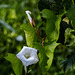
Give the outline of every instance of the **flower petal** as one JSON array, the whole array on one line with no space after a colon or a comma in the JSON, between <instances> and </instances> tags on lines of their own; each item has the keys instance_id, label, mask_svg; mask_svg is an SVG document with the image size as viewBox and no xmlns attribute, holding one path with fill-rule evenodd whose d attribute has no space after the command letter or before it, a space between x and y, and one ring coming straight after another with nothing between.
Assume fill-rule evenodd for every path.
<instances>
[{"instance_id":1,"label":"flower petal","mask_svg":"<svg viewBox=\"0 0 75 75\"><path fill-rule=\"evenodd\" d=\"M30 11L26 11L26 13L28 17L30 24L32 24L32 19L30 15L32 13Z\"/></svg>"},{"instance_id":2,"label":"flower petal","mask_svg":"<svg viewBox=\"0 0 75 75\"><path fill-rule=\"evenodd\" d=\"M24 66L28 66L38 62L39 60L37 54L37 50L33 48L29 47L23 46L22 50L16 55L22 62ZM30 57L28 59L24 56L29 55Z\"/></svg>"}]
</instances>

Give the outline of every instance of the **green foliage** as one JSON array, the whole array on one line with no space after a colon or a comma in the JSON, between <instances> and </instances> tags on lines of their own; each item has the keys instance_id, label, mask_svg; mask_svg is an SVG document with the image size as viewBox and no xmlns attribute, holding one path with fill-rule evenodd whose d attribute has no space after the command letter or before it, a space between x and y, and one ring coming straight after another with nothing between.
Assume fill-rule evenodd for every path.
<instances>
[{"instance_id":1,"label":"green foliage","mask_svg":"<svg viewBox=\"0 0 75 75\"><path fill-rule=\"evenodd\" d=\"M40 0L38 6L39 10L42 11L43 9L47 9L52 10L55 14L59 15L57 14L61 14L59 13L66 9L67 10L71 7L72 1L74 4L74 1L72 0L67 1L65 0Z\"/></svg>"},{"instance_id":2,"label":"green foliage","mask_svg":"<svg viewBox=\"0 0 75 75\"><path fill-rule=\"evenodd\" d=\"M52 63L54 54L54 50L58 44L58 43L55 42L58 40L59 36L59 32L61 19L61 16L56 17L56 15L51 11L47 9L45 9L42 11L42 15L45 19L46 18L47 21L46 26L46 34L49 41L50 42L52 42L45 45L46 54L48 57L49 58L47 62L48 65L46 67L49 71L49 69Z\"/></svg>"},{"instance_id":3,"label":"green foliage","mask_svg":"<svg viewBox=\"0 0 75 75\"><path fill-rule=\"evenodd\" d=\"M27 44L29 47L33 47L33 42L35 41L36 33L35 29L33 28L32 27L30 24L25 24L23 25L22 26L22 27L25 33L25 36Z\"/></svg>"},{"instance_id":4,"label":"green foliage","mask_svg":"<svg viewBox=\"0 0 75 75\"><path fill-rule=\"evenodd\" d=\"M14 32L16 31L10 26L10 25L5 22L1 20L0 19L0 23L8 29Z\"/></svg>"},{"instance_id":5,"label":"green foliage","mask_svg":"<svg viewBox=\"0 0 75 75\"><path fill-rule=\"evenodd\" d=\"M43 9L49 9L50 5L49 7L49 0L40 0L38 4L38 7L41 12Z\"/></svg>"},{"instance_id":6,"label":"green foliage","mask_svg":"<svg viewBox=\"0 0 75 75\"><path fill-rule=\"evenodd\" d=\"M62 61L72 52L74 53L75 47L75 7L74 3L75 4L74 0L39 0L39 3L38 0L7 0L9 1L4 0L0 0L0 74L3 75L7 74L8 75L14 75L15 72L16 75L20 75L24 74L22 68L23 66L21 62L15 55L20 51L23 46L27 45L28 47L32 47L37 49L38 50L39 62L38 61L39 65L38 64L34 64L34 65L28 67L28 71L29 75L64 75L63 69L58 66L60 66L60 62L63 61L63 63L62 64L64 68L64 71L67 72L66 75L73 75L75 74L74 71L71 72L67 70L74 70L75 68L75 55L71 55L71 56L66 59L68 60ZM37 26L33 27L29 24L28 25L27 16L25 13L25 10L29 10L32 12L31 17L32 15L34 22L35 20L36 25ZM24 41L17 41L16 38L18 35L22 35L24 39L22 40ZM14 69L14 74L13 72L11 69L11 65L6 60L8 60L12 65L13 71ZM39 11L37 8L37 3L38 5ZM3 59L5 57L6 61ZM5 55L9 54L8 55L8 56ZM41 16L40 14L41 11ZM24 33L23 31L24 29ZM25 36L24 34L25 32ZM58 42L60 43L57 43ZM11 54L12 53L14 54Z\"/></svg>"},{"instance_id":7,"label":"green foliage","mask_svg":"<svg viewBox=\"0 0 75 75\"><path fill-rule=\"evenodd\" d=\"M47 62L47 66L46 67L48 71L52 63L54 54L54 51L57 45L60 45L58 43L54 42L50 43L49 45L49 43L45 45L45 51L48 58L49 58Z\"/></svg>"},{"instance_id":8,"label":"green foliage","mask_svg":"<svg viewBox=\"0 0 75 75\"><path fill-rule=\"evenodd\" d=\"M42 17L46 18L47 21L46 26L46 33L47 37L49 40L50 41L55 41L56 40L57 41L59 37L59 33L60 25L62 14L61 15L57 15L57 16L51 11L47 9L44 9L42 12Z\"/></svg>"},{"instance_id":9,"label":"green foliage","mask_svg":"<svg viewBox=\"0 0 75 75\"><path fill-rule=\"evenodd\" d=\"M42 17L46 18L47 19L46 28L46 33L47 37L50 41L54 41L55 39L54 40L52 35L51 37L52 33L54 36L53 32L54 34L55 26L55 22L56 18L55 14L51 11L47 9L44 9L42 12ZM56 33L56 32L55 31L55 33Z\"/></svg>"},{"instance_id":10,"label":"green foliage","mask_svg":"<svg viewBox=\"0 0 75 75\"><path fill-rule=\"evenodd\" d=\"M43 72L42 73L44 72L45 74L46 72L47 71L45 67L46 67L48 58L45 53L45 50L40 43L36 42L34 44L34 48L36 48L39 52L39 65L40 67Z\"/></svg>"},{"instance_id":11,"label":"green foliage","mask_svg":"<svg viewBox=\"0 0 75 75\"><path fill-rule=\"evenodd\" d=\"M60 31L59 32L60 28L61 18L64 13L57 15L57 18L55 22L55 29L56 35L52 37L56 37L56 42L58 40Z\"/></svg>"},{"instance_id":12,"label":"green foliage","mask_svg":"<svg viewBox=\"0 0 75 75\"><path fill-rule=\"evenodd\" d=\"M75 69L75 55L72 55L70 58L65 60L61 63L64 68L64 72L68 72L66 71Z\"/></svg>"},{"instance_id":13,"label":"green foliage","mask_svg":"<svg viewBox=\"0 0 75 75\"><path fill-rule=\"evenodd\" d=\"M75 29L75 5L71 6L71 8L67 11L66 15L67 15L74 29Z\"/></svg>"},{"instance_id":14,"label":"green foliage","mask_svg":"<svg viewBox=\"0 0 75 75\"><path fill-rule=\"evenodd\" d=\"M55 48L56 48L57 45L59 45L59 43L56 43L55 41L51 43L46 44L45 49L46 49L46 51L49 51L53 53ZM47 53L48 53L48 52ZM49 54L48 54L49 55Z\"/></svg>"},{"instance_id":15,"label":"green foliage","mask_svg":"<svg viewBox=\"0 0 75 75\"><path fill-rule=\"evenodd\" d=\"M9 53L7 54L9 55L4 58L11 62L12 66L13 69L16 75L22 75L22 70L23 66L21 61L16 57L16 55Z\"/></svg>"},{"instance_id":16,"label":"green foliage","mask_svg":"<svg viewBox=\"0 0 75 75\"><path fill-rule=\"evenodd\" d=\"M45 9L46 7L43 8L43 9L41 9L39 8L39 9L42 10L42 16L43 18L46 18L46 21L48 21L46 22L46 34L48 39L48 42L50 42L50 44L49 43L47 43L47 45L45 45L46 55L48 56L49 60L47 61L48 66L46 66L48 70L49 69L52 63L53 60L54 51L57 45L60 45L58 43L56 43L56 41L59 39L59 37L61 37L62 38L63 36L62 35L64 35L65 32L65 30L64 30L63 34L61 34L61 36L59 36L59 34L60 33L59 30L62 32L61 30L63 30L63 28L61 28L61 30L60 30L60 24L62 20L62 17L66 12L64 12L61 10L63 13L60 12L60 10L59 10L61 8L64 10L64 8L69 11L67 13L70 20L72 20L71 23L73 23L73 25L72 25L73 27L75 26L73 26L74 25L74 22L75 20L73 16L74 16L74 6L73 9L72 8L70 9L67 6L69 6L70 7L71 5L68 5L68 2L72 3L69 1L66 2L66 3L64 4L65 1L61 1L61 0L59 2L58 1L56 2L56 7L55 7L55 5L52 6L52 7ZM57 13L57 11L55 11L55 9L53 11L51 11L53 9L49 10L51 8L55 7L56 8L56 7L59 7L59 9L58 9L58 13ZM44 3L47 4L47 7L49 4L48 4L42 0L40 0L39 4L41 1L43 1ZM53 46L53 41L55 42L55 47ZM67 28L70 27L72 28L71 26L67 25ZM59 4L61 3L64 4L63 6ZM64 28L64 24L62 24ZM53 49L50 48L53 47ZM73 13L72 15L71 12ZM60 7L58 5L60 5ZM58 14L58 15L55 15ZM52 46L51 43L52 43ZM70 11L72 11L70 12ZM54 12L56 12L54 13ZM40 5L39 5L40 6ZM41 6L42 7L42 6ZM63 8L62 7L63 7ZM44 10L43 9L44 9ZM56 9L57 10L57 9ZM69 10L68 9L69 9ZM61 13L61 14L60 13ZM70 15L71 14L71 15ZM62 37L61 36L62 36ZM63 40L64 41L64 40ZM47 49L47 50L46 50ZM64 67L65 67L65 66Z\"/></svg>"}]
</instances>

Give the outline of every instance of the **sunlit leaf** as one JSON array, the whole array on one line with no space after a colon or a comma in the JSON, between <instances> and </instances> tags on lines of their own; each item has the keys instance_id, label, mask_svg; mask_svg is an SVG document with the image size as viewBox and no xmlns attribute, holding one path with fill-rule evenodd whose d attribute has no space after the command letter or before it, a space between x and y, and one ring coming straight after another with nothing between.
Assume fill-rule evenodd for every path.
<instances>
[{"instance_id":1,"label":"sunlit leaf","mask_svg":"<svg viewBox=\"0 0 75 75\"><path fill-rule=\"evenodd\" d=\"M25 33L26 42L29 47L33 47L33 42L35 41L36 33L35 29L33 27L32 28L30 24L23 24L22 27Z\"/></svg>"},{"instance_id":2,"label":"sunlit leaf","mask_svg":"<svg viewBox=\"0 0 75 75\"><path fill-rule=\"evenodd\" d=\"M63 14L64 13L58 15L56 20L55 23L55 27L56 37L55 35L56 41L58 40L60 31L58 30L60 30L60 26L61 18Z\"/></svg>"},{"instance_id":3,"label":"sunlit leaf","mask_svg":"<svg viewBox=\"0 0 75 75\"><path fill-rule=\"evenodd\" d=\"M52 63L54 54L54 51L57 45L58 47L59 43L53 42L51 43L49 45L49 43L45 45L45 52L49 59L48 59L46 68L47 68L48 71Z\"/></svg>"},{"instance_id":4,"label":"sunlit leaf","mask_svg":"<svg viewBox=\"0 0 75 75\"><path fill-rule=\"evenodd\" d=\"M13 69L16 75L22 75L22 67L23 67L22 63L16 56L16 55L9 53L8 52L8 56L5 57L5 59L11 62L12 66Z\"/></svg>"}]
</instances>

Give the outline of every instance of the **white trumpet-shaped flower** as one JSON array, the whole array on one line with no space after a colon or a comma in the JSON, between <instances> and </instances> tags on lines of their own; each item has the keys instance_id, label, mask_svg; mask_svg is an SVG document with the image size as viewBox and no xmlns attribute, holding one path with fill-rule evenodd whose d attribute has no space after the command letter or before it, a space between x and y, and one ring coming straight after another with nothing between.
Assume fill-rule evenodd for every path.
<instances>
[{"instance_id":1,"label":"white trumpet-shaped flower","mask_svg":"<svg viewBox=\"0 0 75 75\"><path fill-rule=\"evenodd\" d=\"M16 55L18 59L19 58L21 60L24 66L28 66L38 62L39 60L37 54L37 50L33 48L29 47L23 46L22 50Z\"/></svg>"}]
</instances>

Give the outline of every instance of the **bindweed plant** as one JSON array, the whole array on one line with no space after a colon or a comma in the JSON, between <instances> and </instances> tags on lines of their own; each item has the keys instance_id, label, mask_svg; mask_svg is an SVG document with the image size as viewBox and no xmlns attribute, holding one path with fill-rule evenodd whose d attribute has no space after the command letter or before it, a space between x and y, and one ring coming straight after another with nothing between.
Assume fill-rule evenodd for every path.
<instances>
[{"instance_id":1,"label":"bindweed plant","mask_svg":"<svg viewBox=\"0 0 75 75\"><path fill-rule=\"evenodd\" d=\"M68 0L70 1L62 0L40 0L38 3L38 7L40 11L41 17L41 21L37 26L33 19L30 15L32 15L30 10L29 12L29 10L25 11L28 17L29 21L29 23L23 24L21 26L22 29L24 30L26 42L27 46L24 46L20 52L16 55L10 53L4 58L11 62L12 66L13 69L16 75L22 75L23 67L24 64L24 67L29 66L33 66L32 64L40 63L39 64L38 68L39 67L41 71L39 71L38 75L47 75L47 73L50 69L51 65L53 61L54 56L54 52L57 46L61 44L67 48L67 49L70 48L75 45L75 41L72 42L72 44L68 43L67 43L70 37L71 37L72 41L75 37L75 9L74 0ZM64 69L65 71L69 69L70 70L73 64L74 66L75 64L75 59L74 60L73 56L75 57L75 55L73 55L70 59L65 60L62 64L64 67ZM70 34L65 33L70 29ZM25 71L26 73L24 74L28 74L27 73L26 69L25 67ZM37 52L38 50L38 54L37 56ZM69 61L73 60L72 61L72 62ZM66 63L66 67L65 65ZM70 62L67 62L68 61Z\"/></svg>"}]
</instances>

